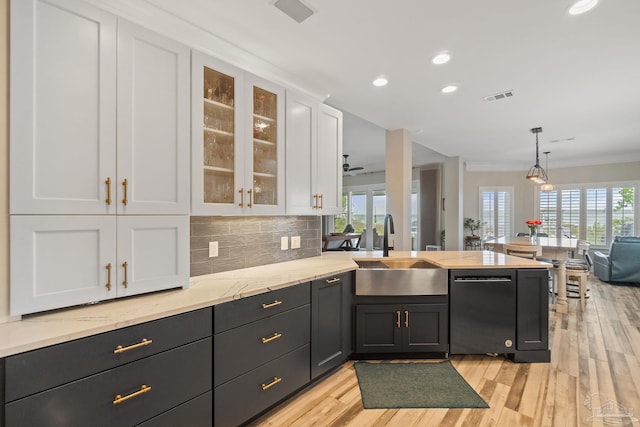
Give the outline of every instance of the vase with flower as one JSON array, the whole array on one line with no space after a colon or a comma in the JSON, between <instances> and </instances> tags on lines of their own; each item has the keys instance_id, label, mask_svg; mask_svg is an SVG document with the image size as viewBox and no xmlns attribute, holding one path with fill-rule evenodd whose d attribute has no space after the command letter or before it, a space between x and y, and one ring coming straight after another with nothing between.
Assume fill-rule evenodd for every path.
<instances>
[{"instance_id":1,"label":"vase with flower","mask_svg":"<svg viewBox=\"0 0 640 427\"><path fill-rule=\"evenodd\" d=\"M536 220L527 220L526 223L530 231L530 237L534 237L537 235L538 227L542 224L541 220L534 219Z\"/></svg>"}]
</instances>

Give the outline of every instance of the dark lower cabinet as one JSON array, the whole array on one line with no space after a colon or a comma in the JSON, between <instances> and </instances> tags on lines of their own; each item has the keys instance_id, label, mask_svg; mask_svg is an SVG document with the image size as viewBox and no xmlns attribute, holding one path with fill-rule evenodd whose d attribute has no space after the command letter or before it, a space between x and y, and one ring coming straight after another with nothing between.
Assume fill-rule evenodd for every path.
<instances>
[{"instance_id":1,"label":"dark lower cabinet","mask_svg":"<svg viewBox=\"0 0 640 427\"><path fill-rule=\"evenodd\" d=\"M448 307L446 303L420 303L418 304L357 304L356 309L356 353L397 353L420 352L448 352Z\"/></svg>"},{"instance_id":2,"label":"dark lower cabinet","mask_svg":"<svg viewBox=\"0 0 640 427\"><path fill-rule=\"evenodd\" d=\"M211 427L211 421L213 418L213 393L209 391L153 418L140 424L141 427L174 427L178 426L201 427Z\"/></svg>"},{"instance_id":3,"label":"dark lower cabinet","mask_svg":"<svg viewBox=\"0 0 640 427\"><path fill-rule=\"evenodd\" d=\"M339 366L347 360L352 351L352 335L353 337L351 303L353 291L353 272L349 272L316 280L311 283L311 378L313 379Z\"/></svg>"}]
</instances>

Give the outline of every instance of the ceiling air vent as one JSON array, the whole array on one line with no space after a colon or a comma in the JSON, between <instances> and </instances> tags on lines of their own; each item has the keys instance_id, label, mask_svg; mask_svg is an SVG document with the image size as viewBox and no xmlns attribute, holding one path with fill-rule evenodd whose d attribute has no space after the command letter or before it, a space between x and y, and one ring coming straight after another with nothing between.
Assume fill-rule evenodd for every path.
<instances>
[{"instance_id":1,"label":"ceiling air vent","mask_svg":"<svg viewBox=\"0 0 640 427\"><path fill-rule=\"evenodd\" d=\"M312 15L313 15L314 11L299 0L277 0L274 4L274 6L281 10L284 13L299 23L301 23Z\"/></svg>"},{"instance_id":2,"label":"ceiling air vent","mask_svg":"<svg viewBox=\"0 0 640 427\"><path fill-rule=\"evenodd\" d=\"M506 99L511 97L515 95L513 90L507 90L509 91L504 91L499 93L483 97L483 99L487 102L495 101L498 100Z\"/></svg>"}]
</instances>

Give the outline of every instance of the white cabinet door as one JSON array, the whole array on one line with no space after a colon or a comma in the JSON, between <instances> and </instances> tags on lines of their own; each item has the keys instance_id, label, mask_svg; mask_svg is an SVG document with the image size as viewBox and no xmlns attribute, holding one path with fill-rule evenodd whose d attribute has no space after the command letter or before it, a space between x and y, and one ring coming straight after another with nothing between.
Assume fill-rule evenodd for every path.
<instances>
[{"instance_id":1,"label":"white cabinet door","mask_svg":"<svg viewBox=\"0 0 640 427\"><path fill-rule=\"evenodd\" d=\"M109 299L116 297L116 218L112 216L59 216L26 215L10 217L10 225L11 276L10 281L10 311L12 315L19 315Z\"/></svg>"},{"instance_id":2,"label":"white cabinet door","mask_svg":"<svg viewBox=\"0 0 640 427\"><path fill-rule=\"evenodd\" d=\"M323 104L318 105L318 121L317 168L318 175L316 191L320 195L319 214L325 215L342 214L342 158L343 118L342 112Z\"/></svg>"},{"instance_id":3,"label":"white cabinet door","mask_svg":"<svg viewBox=\"0 0 640 427\"><path fill-rule=\"evenodd\" d=\"M189 146L190 140L189 117L190 50L185 46L155 33L123 20L118 20L118 93L117 110L118 134L117 175L117 199L118 213L131 214L189 214Z\"/></svg>"},{"instance_id":4,"label":"white cabinet door","mask_svg":"<svg viewBox=\"0 0 640 427\"><path fill-rule=\"evenodd\" d=\"M246 161L245 166L244 186L251 191L250 195L251 203L244 206L243 213L259 215L266 214L272 215L285 213L285 131L284 127L285 107L285 93L284 88L253 75L246 73L245 80L246 84L245 93L247 118L245 122L246 130L245 157Z\"/></svg>"},{"instance_id":5,"label":"white cabinet door","mask_svg":"<svg viewBox=\"0 0 640 427\"><path fill-rule=\"evenodd\" d=\"M287 91L286 98L286 214L302 215L317 215L318 200L315 192L316 182L316 158L315 151L317 143L317 108L318 102L312 98L289 91Z\"/></svg>"},{"instance_id":6,"label":"white cabinet door","mask_svg":"<svg viewBox=\"0 0 640 427\"><path fill-rule=\"evenodd\" d=\"M191 179L192 213L196 215L229 215L240 214L248 200L244 182L245 154L243 132L245 126L243 106L244 100L244 72L230 65L198 52L192 51L192 171Z\"/></svg>"},{"instance_id":7,"label":"white cabinet door","mask_svg":"<svg viewBox=\"0 0 640 427\"><path fill-rule=\"evenodd\" d=\"M79 1L13 0L11 4L10 65L10 179L11 185L10 214L55 214L78 213L102 214L115 212L115 205L107 203L107 179L115 183L116 81L116 17Z\"/></svg>"},{"instance_id":8,"label":"white cabinet door","mask_svg":"<svg viewBox=\"0 0 640 427\"><path fill-rule=\"evenodd\" d=\"M189 280L189 216L119 216L117 226L118 243L117 266L117 293L118 297L140 294L165 289L180 287L188 288Z\"/></svg>"}]
</instances>

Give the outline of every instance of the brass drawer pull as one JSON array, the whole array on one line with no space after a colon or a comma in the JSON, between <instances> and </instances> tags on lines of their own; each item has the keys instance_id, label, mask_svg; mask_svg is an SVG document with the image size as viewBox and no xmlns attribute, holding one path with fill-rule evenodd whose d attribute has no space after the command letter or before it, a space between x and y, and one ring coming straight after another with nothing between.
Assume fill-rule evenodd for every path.
<instances>
[{"instance_id":1,"label":"brass drawer pull","mask_svg":"<svg viewBox=\"0 0 640 427\"><path fill-rule=\"evenodd\" d=\"M111 205L112 201L111 196L111 181L110 177L108 177L105 182L105 183L107 187L107 196L106 203L107 205Z\"/></svg>"},{"instance_id":2,"label":"brass drawer pull","mask_svg":"<svg viewBox=\"0 0 640 427\"><path fill-rule=\"evenodd\" d=\"M262 306L263 309L266 309L274 307L279 305L282 304L282 301L276 300L274 302L267 304L263 303Z\"/></svg>"},{"instance_id":3,"label":"brass drawer pull","mask_svg":"<svg viewBox=\"0 0 640 427\"><path fill-rule=\"evenodd\" d=\"M317 208L322 209L323 209L323 194L321 194L317 197L319 197L320 203L319 207Z\"/></svg>"},{"instance_id":4,"label":"brass drawer pull","mask_svg":"<svg viewBox=\"0 0 640 427\"><path fill-rule=\"evenodd\" d=\"M332 279L326 279L326 282L327 284L331 284L336 283L341 281L341 279L339 278L334 278Z\"/></svg>"},{"instance_id":5,"label":"brass drawer pull","mask_svg":"<svg viewBox=\"0 0 640 427\"><path fill-rule=\"evenodd\" d=\"M266 337L261 338L262 343L265 344L280 338L282 337L282 334L280 333L275 332L271 337L265 338Z\"/></svg>"},{"instance_id":6,"label":"brass drawer pull","mask_svg":"<svg viewBox=\"0 0 640 427\"><path fill-rule=\"evenodd\" d=\"M125 288L129 287L128 286L127 272L128 268L128 262L125 261L122 265L122 266L124 270L124 279L122 283Z\"/></svg>"},{"instance_id":7,"label":"brass drawer pull","mask_svg":"<svg viewBox=\"0 0 640 427\"><path fill-rule=\"evenodd\" d=\"M123 345L118 345L114 350L114 354L117 354L125 352L131 350L149 345L154 341L144 338L140 342L126 347L121 346Z\"/></svg>"},{"instance_id":8,"label":"brass drawer pull","mask_svg":"<svg viewBox=\"0 0 640 427\"><path fill-rule=\"evenodd\" d=\"M399 329L401 327L400 323L401 321L400 317L401 317L400 311L396 311L397 318L396 325Z\"/></svg>"},{"instance_id":9,"label":"brass drawer pull","mask_svg":"<svg viewBox=\"0 0 640 427\"><path fill-rule=\"evenodd\" d=\"M111 283L111 273L112 267L111 263L108 263L106 267L107 271L107 282L106 287L108 291L110 291L112 286Z\"/></svg>"},{"instance_id":10,"label":"brass drawer pull","mask_svg":"<svg viewBox=\"0 0 640 427\"><path fill-rule=\"evenodd\" d=\"M247 205L248 208L251 208L253 206L252 193L253 193L252 189L248 189L247 192L247 193L249 197L249 201Z\"/></svg>"},{"instance_id":11,"label":"brass drawer pull","mask_svg":"<svg viewBox=\"0 0 640 427\"><path fill-rule=\"evenodd\" d=\"M408 328L409 326L409 311L405 311L405 327Z\"/></svg>"},{"instance_id":12,"label":"brass drawer pull","mask_svg":"<svg viewBox=\"0 0 640 427\"><path fill-rule=\"evenodd\" d=\"M122 183L124 191L124 196L122 202L125 206L126 205L128 204L127 192L128 184L128 180L126 179L124 179Z\"/></svg>"},{"instance_id":13,"label":"brass drawer pull","mask_svg":"<svg viewBox=\"0 0 640 427\"><path fill-rule=\"evenodd\" d=\"M261 384L261 387L263 391L266 390L279 383L282 381L282 378L278 377L274 377L272 381L266 384L265 383Z\"/></svg>"},{"instance_id":14,"label":"brass drawer pull","mask_svg":"<svg viewBox=\"0 0 640 427\"><path fill-rule=\"evenodd\" d=\"M151 387L143 384L138 391L132 393L124 396L119 395L119 394L114 397L113 403L114 405L119 404L125 401L135 397L137 396L148 392L151 391Z\"/></svg>"},{"instance_id":15,"label":"brass drawer pull","mask_svg":"<svg viewBox=\"0 0 640 427\"><path fill-rule=\"evenodd\" d=\"M318 205L317 201L318 195L316 194L314 194L313 197L314 200L312 208L315 209L319 208L318 207Z\"/></svg>"},{"instance_id":16,"label":"brass drawer pull","mask_svg":"<svg viewBox=\"0 0 640 427\"><path fill-rule=\"evenodd\" d=\"M243 207L244 203L244 196L243 192L244 192L243 188L241 188L237 191L240 193L240 201L238 205L239 207Z\"/></svg>"}]
</instances>

